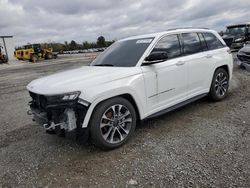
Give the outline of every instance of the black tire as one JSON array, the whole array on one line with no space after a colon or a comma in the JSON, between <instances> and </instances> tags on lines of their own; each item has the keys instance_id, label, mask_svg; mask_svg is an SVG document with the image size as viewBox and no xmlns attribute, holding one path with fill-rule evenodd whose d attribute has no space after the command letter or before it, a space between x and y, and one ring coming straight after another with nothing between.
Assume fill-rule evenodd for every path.
<instances>
[{"instance_id":1,"label":"black tire","mask_svg":"<svg viewBox=\"0 0 250 188\"><path fill-rule=\"evenodd\" d=\"M5 56L4 63L8 63L8 58L6 57Z\"/></svg>"},{"instance_id":2,"label":"black tire","mask_svg":"<svg viewBox=\"0 0 250 188\"><path fill-rule=\"evenodd\" d=\"M36 63L38 60L38 56L35 54L34 53L31 57L30 61L33 63Z\"/></svg>"},{"instance_id":3,"label":"black tire","mask_svg":"<svg viewBox=\"0 0 250 188\"><path fill-rule=\"evenodd\" d=\"M44 59L47 60L48 59L48 55L47 52L44 56Z\"/></svg>"},{"instance_id":4,"label":"black tire","mask_svg":"<svg viewBox=\"0 0 250 188\"><path fill-rule=\"evenodd\" d=\"M134 132L136 125L136 113L134 108L132 104L127 100L121 97L117 97L102 102L96 107L92 115L89 126L90 126L90 132L92 141L94 145L104 150L110 150L119 147L125 143L131 136ZM105 124L114 124L111 126L105 126L101 128L101 123L105 120L110 122ZM106 120L108 119L103 118L104 114L106 115L111 113L113 117L110 117L110 120L113 119L112 121ZM117 107L120 114L118 117L118 113L113 111L112 109L116 109L114 110L117 111ZM108 135L105 141L105 135ZM120 123L123 123L122 128ZM120 117L123 120L119 120ZM110 134L110 140L108 138ZM113 115L111 111L114 112ZM106 131L106 134L103 133ZM124 114L121 113L124 112Z\"/></svg>"},{"instance_id":5,"label":"black tire","mask_svg":"<svg viewBox=\"0 0 250 188\"><path fill-rule=\"evenodd\" d=\"M8 60L7 56L3 55L1 61L0 59L1 63L7 63L8 61Z\"/></svg>"},{"instance_id":6,"label":"black tire","mask_svg":"<svg viewBox=\"0 0 250 188\"><path fill-rule=\"evenodd\" d=\"M242 62L240 66L239 65L240 68L245 70L246 68L244 64Z\"/></svg>"},{"instance_id":7,"label":"black tire","mask_svg":"<svg viewBox=\"0 0 250 188\"><path fill-rule=\"evenodd\" d=\"M218 68L215 72L213 78L210 89L209 95L212 100L216 101L220 101L224 99L227 95L228 94L229 82L229 77L228 73L225 69L221 68Z\"/></svg>"},{"instance_id":8,"label":"black tire","mask_svg":"<svg viewBox=\"0 0 250 188\"><path fill-rule=\"evenodd\" d=\"M53 55L49 53L46 53L45 56L45 60L49 60L53 58Z\"/></svg>"}]
</instances>

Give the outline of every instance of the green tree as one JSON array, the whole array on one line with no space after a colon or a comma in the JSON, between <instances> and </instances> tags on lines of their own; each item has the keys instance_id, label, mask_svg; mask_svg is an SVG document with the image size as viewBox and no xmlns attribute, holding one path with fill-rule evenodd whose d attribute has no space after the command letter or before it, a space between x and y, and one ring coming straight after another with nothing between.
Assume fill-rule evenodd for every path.
<instances>
[{"instance_id":1,"label":"green tree","mask_svg":"<svg viewBox=\"0 0 250 188\"><path fill-rule=\"evenodd\" d=\"M63 50L66 51L70 50L69 49L69 46L67 41L65 41L63 46Z\"/></svg>"},{"instance_id":2,"label":"green tree","mask_svg":"<svg viewBox=\"0 0 250 188\"><path fill-rule=\"evenodd\" d=\"M83 42L83 49L89 49L90 47L90 45L88 41L84 41L86 42Z\"/></svg>"},{"instance_id":3,"label":"green tree","mask_svg":"<svg viewBox=\"0 0 250 188\"><path fill-rule=\"evenodd\" d=\"M69 47L70 45L70 50L76 50L78 45L77 44L73 39L72 42L71 40Z\"/></svg>"},{"instance_id":4,"label":"green tree","mask_svg":"<svg viewBox=\"0 0 250 188\"><path fill-rule=\"evenodd\" d=\"M103 36L99 36L97 39L97 47L106 47L106 45L105 38Z\"/></svg>"}]
</instances>

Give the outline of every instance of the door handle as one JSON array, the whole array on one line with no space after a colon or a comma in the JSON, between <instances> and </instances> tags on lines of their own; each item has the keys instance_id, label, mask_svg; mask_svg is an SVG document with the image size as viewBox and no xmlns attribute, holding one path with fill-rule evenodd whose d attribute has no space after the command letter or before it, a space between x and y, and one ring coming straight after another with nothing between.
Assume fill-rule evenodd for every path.
<instances>
[{"instance_id":1,"label":"door handle","mask_svg":"<svg viewBox=\"0 0 250 188\"><path fill-rule=\"evenodd\" d=\"M206 58L212 58L214 56L210 54L208 54L207 53Z\"/></svg>"},{"instance_id":2,"label":"door handle","mask_svg":"<svg viewBox=\"0 0 250 188\"><path fill-rule=\"evenodd\" d=\"M178 66L184 65L185 63L185 61L179 61L175 64Z\"/></svg>"}]
</instances>

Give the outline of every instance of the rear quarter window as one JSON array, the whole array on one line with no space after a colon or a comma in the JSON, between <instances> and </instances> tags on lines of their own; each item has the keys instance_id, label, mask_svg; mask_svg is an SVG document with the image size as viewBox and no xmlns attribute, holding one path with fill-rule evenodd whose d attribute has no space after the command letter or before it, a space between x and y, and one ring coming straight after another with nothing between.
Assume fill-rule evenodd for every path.
<instances>
[{"instance_id":1,"label":"rear quarter window","mask_svg":"<svg viewBox=\"0 0 250 188\"><path fill-rule=\"evenodd\" d=\"M207 44L208 49L211 50L217 49L225 47L223 44L214 34L210 33L203 33L203 35Z\"/></svg>"}]
</instances>

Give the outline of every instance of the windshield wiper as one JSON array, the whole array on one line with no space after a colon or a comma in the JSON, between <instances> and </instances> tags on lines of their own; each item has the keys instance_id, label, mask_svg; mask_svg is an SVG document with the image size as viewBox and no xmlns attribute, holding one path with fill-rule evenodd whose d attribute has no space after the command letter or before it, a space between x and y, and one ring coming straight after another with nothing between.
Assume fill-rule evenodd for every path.
<instances>
[{"instance_id":1,"label":"windshield wiper","mask_svg":"<svg viewBox=\"0 0 250 188\"><path fill-rule=\"evenodd\" d=\"M113 67L115 65L109 64L97 64L93 66L112 66Z\"/></svg>"}]
</instances>

